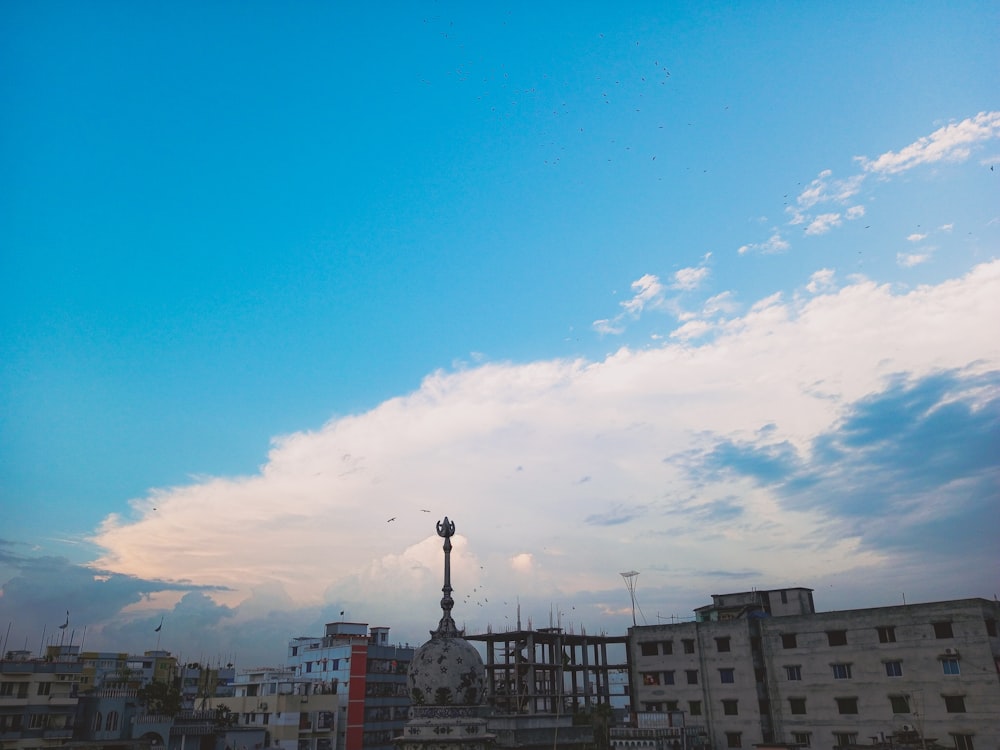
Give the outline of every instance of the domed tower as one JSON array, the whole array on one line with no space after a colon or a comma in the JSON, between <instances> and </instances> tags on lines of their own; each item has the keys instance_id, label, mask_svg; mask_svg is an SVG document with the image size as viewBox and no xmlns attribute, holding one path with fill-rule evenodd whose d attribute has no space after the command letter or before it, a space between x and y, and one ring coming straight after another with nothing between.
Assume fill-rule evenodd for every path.
<instances>
[{"instance_id":1,"label":"domed tower","mask_svg":"<svg viewBox=\"0 0 1000 750\"><path fill-rule=\"evenodd\" d=\"M405 727L403 736L395 740L401 750L485 750L494 744L495 736L488 734L483 703L485 683L485 668L479 653L457 628L451 613L454 603L450 578L451 537L455 534L455 524L446 517L435 525L438 533L444 540L444 582L441 602L442 614L437 629L430 632L431 638L414 652L409 668L408 681L411 701L410 718Z\"/></svg>"}]
</instances>

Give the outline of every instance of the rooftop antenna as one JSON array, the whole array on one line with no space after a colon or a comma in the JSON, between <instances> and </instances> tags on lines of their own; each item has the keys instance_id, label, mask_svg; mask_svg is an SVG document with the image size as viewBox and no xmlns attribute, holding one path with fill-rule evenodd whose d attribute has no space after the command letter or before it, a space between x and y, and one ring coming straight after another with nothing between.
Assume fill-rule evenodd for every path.
<instances>
[{"instance_id":1,"label":"rooftop antenna","mask_svg":"<svg viewBox=\"0 0 1000 750\"><path fill-rule=\"evenodd\" d=\"M635 600L635 591L636 579L640 572L633 570L625 572L621 573L628 591L629 591L631 603L633 626L637 626L635 614L636 605Z\"/></svg>"}]
</instances>

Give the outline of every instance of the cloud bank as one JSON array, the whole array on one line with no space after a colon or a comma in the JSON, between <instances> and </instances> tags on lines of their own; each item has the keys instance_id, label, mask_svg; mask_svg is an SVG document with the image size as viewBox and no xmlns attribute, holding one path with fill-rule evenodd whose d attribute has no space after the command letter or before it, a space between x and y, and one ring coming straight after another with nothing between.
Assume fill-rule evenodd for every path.
<instances>
[{"instance_id":1,"label":"cloud bank","mask_svg":"<svg viewBox=\"0 0 1000 750\"><path fill-rule=\"evenodd\" d=\"M277 655L288 638L339 616L391 626L400 641L421 642L439 615L441 549L433 524L447 513L459 526L452 564L459 621L473 631L512 624L518 602L541 625L552 610L570 627L623 633L631 617L619 570L642 570L639 599L648 611L683 613L712 593L755 586L842 584L852 597L840 606L884 603L904 586L911 599L987 594L992 571L988 540L980 547L956 542L988 535L1000 491L994 447L1000 442L1000 342L984 321L1000 319L1000 260L941 284L901 290L860 278L840 286L832 268L817 271L797 296L762 299L743 316L717 320L711 340L697 345L680 340L640 351L622 348L601 361L567 360L484 364L458 372L435 372L414 392L382 403L366 413L334 418L321 429L278 437L260 471L254 476L205 478L134 500L130 513L109 516L91 539L102 552L89 569L54 560L6 559L20 571L4 586L0 609L16 608L33 590L46 591L56 614L83 596L90 600L91 643L145 633L165 614L172 633L187 627L184 644L238 643L249 654L265 635Z\"/></svg>"}]
</instances>

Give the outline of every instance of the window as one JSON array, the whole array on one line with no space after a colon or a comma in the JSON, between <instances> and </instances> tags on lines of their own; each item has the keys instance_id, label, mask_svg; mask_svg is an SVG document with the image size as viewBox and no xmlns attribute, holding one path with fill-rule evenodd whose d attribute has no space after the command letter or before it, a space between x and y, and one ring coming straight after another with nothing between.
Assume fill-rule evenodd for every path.
<instances>
[{"instance_id":1,"label":"window","mask_svg":"<svg viewBox=\"0 0 1000 750\"><path fill-rule=\"evenodd\" d=\"M942 662L943 673L946 675L960 675L960 667L959 660L954 658L946 658L941 660Z\"/></svg>"},{"instance_id":2,"label":"window","mask_svg":"<svg viewBox=\"0 0 1000 750\"><path fill-rule=\"evenodd\" d=\"M673 644L672 640L662 641L662 653L665 655L672 655L673 651Z\"/></svg>"},{"instance_id":3,"label":"window","mask_svg":"<svg viewBox=\"0 0 1000 750\"><path fill-rule=\"evenodd\" d=\"M667 685L671 685L675 684L675 672L672 670L668 671L663 671L663 684Z\"/></svg>"},{"instance_id":4,"label":"window","mask_svg":"<svg viewBox=\"0 0 1000 750\"><path fill-rule=\"evenodd\" d=\"M835 698L837 705L839 714L858 714L858 701L857 697L846 697L844 698Z\"/></svg>"},{"instance_id":5,"label":"window","mask_svg":"<svg viewBox=\"0 0 1000 750\"><path fill-rule=\"evenodd\" d=\"M106 724L105 727L106 731L117 731L119 722L119 715L117 711L110 711L107 716Z\"/></svg>"},{"instance_id":6,"label":"window","mask_svg":"<svg viewBox=\"0 0 1000 750\"><path fill-rule=\"evenodd\" d=\"M645 710L649 712L661 712L663 709L663 704L659 702L654 703L645 703Z\"/></svg>"},{"instance_id":7,"label":"window","mask_svg":"<svg viewBox=\"0 0 1000 750\"><path fill-rule=\"evenodd\" d=\"M37 690L37 695L41 696L50 694L51 686L51 682L39 682Z\"/></svg>"},{"instance_id":8,"label":"window","mask_svg":"<svg viewBox=\"0 0 1000 750\"><path fill-rule=\"evenodd\" d=\"M835 747L845 747L851 745L857 744L857 733L851 732L835 732L834 737Z\"/></svg>"},{"instance_id":9,"label":"window","mask_svg":"<svg viewBox=\"0 0 1000 750\"><path fill-rule=\"evenodd\" d=\"M0 696L8 697L14 695L15 682L2 682L0 685Z\"/></svg>"},{"instance_id":10,"label":"window","mask_svg":"<svg viewBox=\"0 0 1000 750\"><path fill-rule=\"evenodd\" d=\"M974 750L973 741L973 735L969 734L952 734L954 745L956 750Z\"/></svg>"},{"instance_id":11,"label":"window","mask_svg":"<svg viewBox=\"0 0 1000 750\"><path fill-rule=\"evenodd\" d=\"M786 679L792 681L800 681L802 678L800 665L788 665L784 667L786 674Z\"/></svg>"},{"instance_id":12,"label":"window","mask_svg":"<svg viewBox=\"0 0 1000 750\"><path fill-rule=\"evenodd\" d=\"M886 675L889 677L901 677L902 675L901 661L888 661L884 663Z\"/></svg>"},{"instance_id":13,"label":"window","mask_svg":"<svg viewBox=\"0 0 1000 750\"><path fill-rule=\"evenodd\" d=\"M92 726L92 730L95 732L101 731L102 727L102 715L99 711L95 714Z\"/></svg>"},{"instance_id":14,"label":"window","mask_svg":"<svg viewBox=\"0 0 1000 750\"><path fill-rule=\"evenodd\" d=\"M682 639L684 653L689 654L693 654L695 651L695 641L692 639Z\"/></svg>"},{"instance_id":15,"label":"window","mask_svg":"<svg viewBox=\"0 0 1000 750\"><path fill-rule=\"evenodd\" d=\"M29 729L41 729L44 724L44 715L42 714L34 713L29 715Z\"/></svg>"},{"instance_id":16,"label":"window","mask_svg":"<svg viewBox=\"0 0 1000 750\"><path fill-rule=\"evenodd\" d=\"M694 700L689 702L689 714L692 716L701 716L702 712L701 700Z\"/></svg>"},{"instance_id":17,"label":"window","mask_svg":"<svg viewBox=\"0 0 1000 750\"><path fill-rule=\"evenodd\" d=\"M802 715L806 714L806 698L789 698L789 703L790 713L794 715Z\"/></svg>"},{"instance_id":18,"label":"window","mask_svg":"<svg viewBox=\"0 0 1000 750\"><path fill-rule=\"evenodd\" d=\"M881 626L876 628L878 637L880 643L896 643L895 630L894 626Z\"/></svg>"},{"instance_id":19,"label":"window","mask_svg":"<svg viewBox=\"0 0 1000 750\"><path fill-rule=\"evenodd\" d=\"M987 635L990 637L997 637L998 633L997 625L997 621L994 619L986 619L985 624ZM953 735L956 737L971 737L968 735Z\"/></svg>"},{"instance_id":20,"label":"window","mask_svg":"<svg viewBox=\"0 0 1000 750\"><path fill-rule=\"evenodd\" d=\"M944 639L953 638L954 636L951 622L935 622L933 626L935 638L940 639Z\"/></svg>"},{"instance_id":21,"label":"window","mask_svg":"<svg viewBox=\"0 0 1000 750\"><path fill-rule=\"evenodd\" d=\"M717 637L715 639L718 652L730 652L731 648L730 641L730 637Z\"/></svg>"},{"instance_id":22,"label":"window","mask_svg":"<svg viewBox=\"0 0 1000 750\"><path fill-rule=\"evenodd\" d=\"M827 632L828 644L830 646L842 646L847 645L847 639L846 630L832 630Z\"/></svg>"},{"instance_id":23,"label":"window","mask_svg":"<svg viewBox=\"0 0 1000 750\"><path fill-rule=\"evenodd\" d=\"M908 695L890 695L889 697L891 708L893 714L907 714L911 713Z\"/></svg>"},{"instance_id":24,"label":"window","mask_svg":"<svg viewBox=\"0 0 1000 750\"><path fill-rule=\"evenodd\" d=\"M660 678L659 673L655 672L646 672L642 673L643 683L645 685L660 685Z\"/></svg>"},{"instance_id":25,"label":"window","mask_svg":"<svg viewBox=\"0 0 1000 750\"><path fill-rule=\"evenodd\" d=\"M782 648L787 649L792 649L797 647L797 638L795 633L785 633L781 635Z\"/></svg>"},{"instance_id":26,"label":"window","mask_svg":"<svg viewBox=\"0 0 1000 750\"><path fill-rule=\"evenodd\" d=\"M666 712L674 712L678 711L678 701L674 700L666 701Z\"/></svg>"},{"instance_id":27,"label":"window","mask_svg":"<svg viewBox=\"0 0 1000 750\"><path fill-rule=\"evenodd\" d=\"M838 664L832 664L833 675L835 679L851 679L852 675L851 664L847 663L842 663Z\"/></svg>"},{"instance_id":28,"label":"window","mask_svg":"<svg viewBox=\"0 0 1000 750\"><path fill-rule=\"evenodd\" d=\"M742 747L742 743L741 732L726 732L727 748L738 748Z\"/></svg>"},{"instance_id":29,"label":"window","mask_svg":"<svg viewBox=\"0 0 1000 750\"><path fill-rule=\"evenodd\" d=\"M766 671L763 667L759 667L754 669L755 682L762 683L766 681Z\"/></svg>"},{"instance_id":30,"label":"window","mask_svg":"<svg viewBox=\"0 0 1000 750\"><path fill-rule=\"evenodd\" d=\"M724 715L738 715L738 701L734 699L727 699L722 701L723 711Z\"/></svg>"},{"instance_id":31,"label":"window","mask_svg":"<svg viewBox=\"0 0 1000 750\"><path fill-rule=\"evenodd\" d=\"M698 670L686 670L686 678L687 684L691 685L698 684Z\"/></svg>"},{"instance_id":32,"label":"window","mask_svg":"<svg viewBox=\"0 0 1000 750\"><path fill-rule=\"evenodd\" d=\"M811 732L793 732L792 734L793 742L799 745L807 747L811 745Z\"/></svg>"},{"instance_id":33,"label":"window","mask_svg":"<svg viewBox=\"0 0 1000 750\"><path fill-rule=\"evenodd\" d=\"M658 654L657 645L655 642L644 642L640 644L640 656L655 656Z\"/></svg>"},{"instance_id":34,"label":"window","mask_svg":"<svg viewBox=\"0 0 1000 750\"><path fill-rule=\"evenodd\" d=\"M723 668L719 670L721 682L725 684L731 684L735 682L735 670L732 668Z\"/></svg>"},{"instance_id":35,"label":"window","mask_svg":"<svg viewBox=\"0 0 1000 750\"><path fill-rule=\"evenodd\" d=\"M782 604L787 604L788 602L787 591L785 590L781 590L780 593L780 600Z\"/></svg>"},{"instance_id":36,"label":"window","mask_svg":"<svg viewBox=\"0 0 1000 750\"><path fill-rule=\"evenodd\" d=\"M966 712L966 709L964 701L964 696L943 696L947 713L962 713Z\"/></svg>"}]
</instances>

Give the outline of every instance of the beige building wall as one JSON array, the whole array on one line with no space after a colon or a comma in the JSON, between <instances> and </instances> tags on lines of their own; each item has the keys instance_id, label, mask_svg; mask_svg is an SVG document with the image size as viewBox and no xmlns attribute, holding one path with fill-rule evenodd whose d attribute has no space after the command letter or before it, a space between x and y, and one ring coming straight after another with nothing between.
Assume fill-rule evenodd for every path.
<instances>
[{"instance_id":1,"label":"beige building wall","mask_svg":"<svg viewBox=\"0 0 1000 750\"><path fill-rule=\"evenodd\" d=\"M711 606L696 610L701 621L630 628L632 710L637 711L684 711L687 726L705 725L713 750L728 750L764 742L799 743L818 750L830 750L852 744L869 745L907 729L956 750L1000 750L1000 639L997 635L1000 604L982 598L826 613L761 616L730 609L740 595L724 595ZM789 600L789 610L806 604Z\"/></svg>"},{"instance_id":2,"label":"beige building wall","mask_svg":"<svg viewBox=\"0 0 1000 750\"><path fill-rule=\"evenodd\" d=\"M776 739L790 741L807 739L813 748L831 748L849 738L862 745L907 727L944 745L966 750L996 750L1000 745L1000 640L996 635L998 607L994 601L967 600L823 613L812 616L772 618L761 621L763 653L769 664L767 686L774 712ZM792 713L792 700L803 700L794 708L805 713Z\"/></svg>"},{"instance_id":3,"label":"beige building wall","mask_svg":"<svg viewBox=\"0 0 1000 750\"><path fill-rule=\"evenodd\" d=\"M336 743L339 700L337 695L332 693L313 692L313 685L306 683L297 683L296 692L265 695L239 695L234 697L214 698L208 701L212 710L225 706L234 714L236 726L262 728L269 732L271 746L284 750L298 750L301 740L309 750L332 750Z\"/></svg>"}]
</instances>

